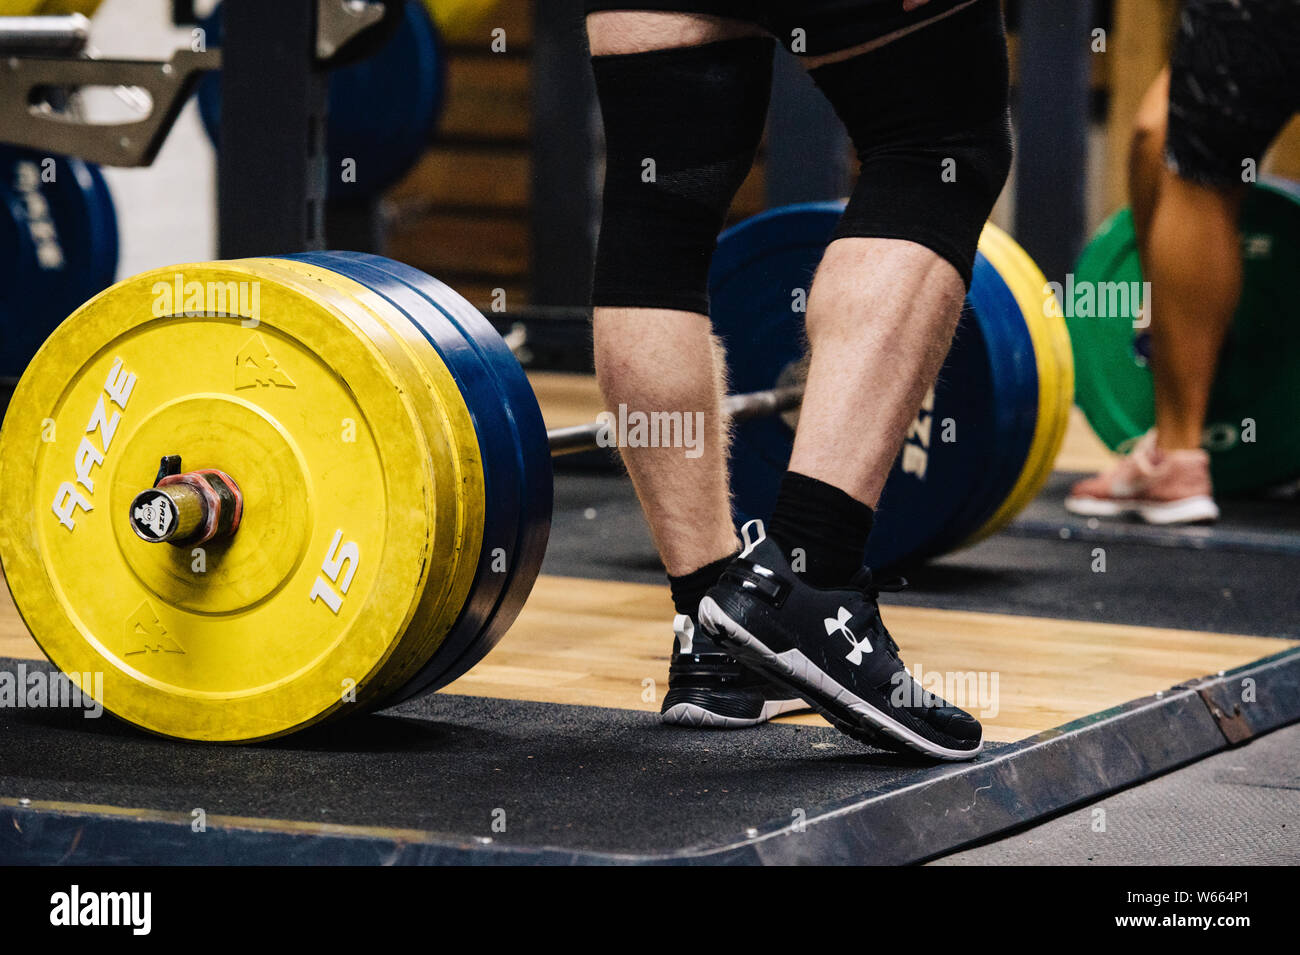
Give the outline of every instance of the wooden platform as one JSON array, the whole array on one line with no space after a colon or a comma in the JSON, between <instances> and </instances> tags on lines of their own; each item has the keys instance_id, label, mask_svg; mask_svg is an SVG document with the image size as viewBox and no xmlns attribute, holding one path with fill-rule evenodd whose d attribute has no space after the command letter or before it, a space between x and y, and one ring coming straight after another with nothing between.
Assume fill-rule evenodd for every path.
<instances>
[{"instance_id":1,"label":"wooden platform","mask_svg":"<svg viewBox=\"0 0 1300 955\"><path fill-rule=\"evenodd\" d=\"M989 683L996 677L996 711L979 713L989 740L1011 742L1188 680L1232 668L1300 644L1276 639L897 606L888 608L885 616L909 666L928 672L984 673ZM558 577L541 577L516 625L490 656L444 692L498 698L657 711L667 687L672 610L667 587ZM17 614L6 588L0 601L0 656L37 660L43 656ZM782 721L823 724L816 714L795 714Z\"/></svg>"},{"instance_id":2,"label":"wooden platform","mask_svg":"<svg viewBox=\"0 0 1300 955\"><path fill-rule=\"evenodd\" d=\"M897 606L886 609L886 620L910 667L939 672L984 673L997 678L997 712L980 714L990 740L1011 742L1188 680L1242 665L1298 644L1276 639ZM657 710L666 688L672 609L666 587L548 577L541 578L517 624L489 657L447 691L512 699ZM822 724L814 713L782 717L782 721Z\"/></svg>"}]
</instances>

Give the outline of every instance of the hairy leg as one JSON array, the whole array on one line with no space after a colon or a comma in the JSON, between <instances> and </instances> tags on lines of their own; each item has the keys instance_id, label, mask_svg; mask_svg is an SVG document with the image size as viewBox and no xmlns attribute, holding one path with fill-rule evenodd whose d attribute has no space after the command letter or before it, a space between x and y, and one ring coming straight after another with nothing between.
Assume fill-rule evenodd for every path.
<instances>
[{"instance_id":1,"label":"hairy leg","mask_svg":"<svg viewBox=\"0 0 1300 955\"><path fill-rule=\"evenodd\" d=\"M588 13L586 20L589 49L592 56L624 54L704 44L738 37L763 35L763 31L753 24L701 14L627 10L611 10Z\"/></svg>"},{"instance_id":2,"label":"hairy leg","mask_svg":"<svg viewBox=\"0 0 1300 955\"><path fill-rule=\"evenodd\" d=\"M905 437L948 352L961 309L978 235L1005 181L1011 155L1007 106L1007 63L1002 19L997 4L964 5L863 55L812 66L812 76L848 129L863 166L840 226L817 271L808 300L809 377L789 470L819 480L874 509ZM938 78L956 74L968 78L956 87ZM950 182L940 174L946 164L959 171Z\"/></svg>"},{"instance_id":3,"label":"hairy leg","mask_svg":"<svg viewBox=\"0 0 1300 955\"><path fill-rule=\"evenodd\" d=\"M594 325L595 357L599 385L608 409L616 413L620 404L632 411L680 411L684 415L703 412L704 430L697 457L687 457L684 448L621 447L621 454L639 498L657 548L669 575L680 576L736 551L738 545L731 518L727 466L728 427L720 408L725 392L723 351L711 331L707 316L689 312L638 308L597 308Z\"/></svg>"},{"instance_id":4,"label":"hairy leg","mask_svg":"<svg viewBox=\"0 0 1300 955\"><path fill-rule=\"evenodd\" d=\"M1218 356L1240 297L1242 276L1238 226L1242 187L1214 188L1196 184L1164 170L1143 261L1145 276L1151 284L1151 328L1158 446L1165 450L1199 448Z\"/></svg>"},{"instance_id":5,"label":"hairy leg","mask_svg":"<svg viewBox=\"0 0 1300 955\"><path fill-rule=\"evenodd\" d=\"M908 429L948 351L965 296L962 278L950 263L926 247L904 240L848 237L830 243L810 291L806 324L810 351L809 374L790 469L835 486L874 508Z\"/></svg>"},{"instance_id":6,"label":"hairy leg","mask_svg":"<svg viewBox=\"0 0 1300 955\"><path fill-rule=\"evenodd\" d=\"M594 313L594 346L598 381L608 409L616 412L621 403L631 411L703 412L704 431L698 457L686 457L683 448L620 448L667 573L680 576L736 551L738 545L731 519L727 464L728 425L720 407L725 394L724 355L705 314L660 308L595 308ZM590 14L586 21L592 56L633 53L701 44L762 33L752 24L699 15L633 11L607 11Z\"/></svg>"}]
</instances>

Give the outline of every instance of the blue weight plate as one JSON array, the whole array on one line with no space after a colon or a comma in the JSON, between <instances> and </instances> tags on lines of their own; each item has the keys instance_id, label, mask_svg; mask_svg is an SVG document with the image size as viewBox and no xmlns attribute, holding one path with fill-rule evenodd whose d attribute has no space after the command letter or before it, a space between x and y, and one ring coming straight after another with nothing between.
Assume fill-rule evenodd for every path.
<instances>
[{"instance_id":1,"label":"blue weight plate","mask_svg":"<svg viewBox=\"0 0 1300 955\"><path fill-rule=\"evenodd\" d=\"M492 571L493 554L504 550L508 567L514 565L518 543L521 474L511 424L495 378L479 354L456 325L438 313L430 314L429 303L410 287L374 265L336 253L308 253L286 257L321 266L372 289L405 315L429 340L454 377L472 417L481 452L484 475L485 503L483 538L476 574L465 606L427 666L450 666L467 648L476 642L507 589L508 574ZM424 667L408 684L426 675Z\"/></svg>"},{"instance_id":2,"label":"blue weight plate","mask_svg":"<svg viewBox=\"0 0 1300 955\"><path fill-rule=\"evenodd\" d=\"M393 703L442 687L467 671L491 649L515 619L535 581L545 551L553 499L549 445L537 400L518 361L486 319L447 286L411 267L372 254L335 252L303 254L291 257L336 271L369 287L411 318L454 373L472 413L483 454L488 506L483 550L468 606L434 657L389 701ZM507 573L491 570L493 549L505 549Z\"/></svg>"},{"instance_id":3,"label":"blue weight plate","mask_svg":"<svg viewBox=\"0 0 1300 955\"><path fill-rule=\"evenodd\" d=\"M74 310L113 282L118 260L118 235L111 195L98 167L75 158L55 157L18 147L0 146L0 342L0 377L19 377L44 340Z\"/></svg>"},{"instance_id":4,"label":"blue weight plate","mask_svg":"<svg viewBox=\"0 0 1300 955\"><path fill-rule=\"evenodd\" d=\"M377 195L399 179L417 163L434 134L442 108L446 88L445 61L436 27L421 0L407 0L403 21L388 42L373 56L330 72L327 132L328 194L331 199L360 199ZM203 123L214 145L219 143L221 99L220 72L212 72L199 83L198 97ZM221 45L220 6L205 20L209 45ZM340 175L341 163L346 157L356 161L356 182L343 182Z\"/></svg>"},{"instance_id":5,"label":"blue weight plate","mask_svg":"<svg viewBox=\"0 0 1300 955\"><path fill-rule=\"evenodd\" d=\"M982 509L986 502L980 496L986 471L999 468L999 450L1008 444L1007 417L1000 412L1006 395L999 392L988 329L971 309L966 309L935 386L933 407L928 413L930 428L928 446L910 436L885 485L867 553L868 564L881 567L911 564L942 552L945 538L961 540L979 526L965 523L971 511ZM942 441L945 423L950 418L957 428L953 442ZM924 462L923 472L906 467L909 454ZM908 444L921 450L908 451Z\"/></svg>"},{"instance_id":6,"label":"blue weight plate","mask_svg":"<svg viewBox=\"0 0 1300 955\"><path fill-rule=\"evenodd\" d=\"M896 461L880 503L865 560L874 567L906 565L939 552L943 539L976 529L963 524L990 503L979 498L989 469L998 467L1000 454L1012 444L1014 415L999 412L1015 371L994 355L981 324L968 308L936 386L927 442L918 435L907 442L914 446ZM747 391L773 387L784 369L802 355L803 314L792 309L792 289L807 289L842 209L842 202L818 202L770 210L729 229L720 238L710 277L713 324L726 347L731 389ZM792 446L792 433L780 418L759 418L739 425L732 452L732 483L738 520L769 516ZM956 442L941 441L943 422L949 417L957 423Z\"/></svg>"},{"instance_id":7,"label":"blue weight plate","mask_svg":"<svg viewBox=\"0 0 1300 955\"><path fill-rule=\"evenodd\" d=\"M997 431L1006 443L988 450L988 463L975 494L969 499L967 508L954 520L951 530L936 541L937 553L953 549L982 527L1012 491L1026 463L1037 421L1038 401L1038 376L1033 341L1016 299L1004 280L982 253L977 253L967 305L974 315L964 316L964 320L977 320L984 332L998 403L995 412L998 418Z\"/></svg>"},{"instance_id":8,"label":"blue weight plate","mask_svg":"<svg viewBox=\"0 0 1300 955\"><path fill-rule=\"evenodd\" d=\"M521 366L499 334L477 309L441 282L410 266L391 260L383 260L385 270L414 289L460 328L496 377L510 420L521 472L519 537L505 590L479 640L465 650L450 668L438 674L432 666L423 683L417 678L398 696L402 699L434 691L462 676L492 649L518 617L540 571L548 542L554 496L552 462L546 428L535 394ZM366 259L377 258L350 253Z\"/></svg>"}]
</instances>

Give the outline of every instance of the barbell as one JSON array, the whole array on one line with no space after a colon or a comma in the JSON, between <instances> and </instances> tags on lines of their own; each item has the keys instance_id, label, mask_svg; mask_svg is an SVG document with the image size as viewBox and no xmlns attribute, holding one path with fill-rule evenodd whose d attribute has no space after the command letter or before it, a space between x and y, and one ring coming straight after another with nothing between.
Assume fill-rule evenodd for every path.
<instances>
[{"instance_id":1,"label":"barbell","mask_svg":"<svg viewBox=\"0 0 1300 955\"><path fill-rule=\"evenodd\" d=\"M602 443L599 423L547 432L535 395L510 349L480 312L440 281L399 262L361 253L323 252L161 268L121 282L84 304L43 344L15 391L0 436L0 555L16 606L49 659L71 676L103 673L103 706L148 731L185 739L248 742L283 735L350 711L374 710L445 686L482 659L515 620L540 570L550 526L553 454ZM888 482L868 558L879 564L913 562L992 532L1040 489L1060 440L1069 403L1069 354L1062 320L1043 305L1041 276L1009 239L987 228L955 345ZM726 405L736 424L733 460L737 518L763 514L790 449L789 414L798 404L803 295L840 210L831 202L771 210L722 234L712 275L713 318L739 392Z\"/></svg>"}]
</instances>

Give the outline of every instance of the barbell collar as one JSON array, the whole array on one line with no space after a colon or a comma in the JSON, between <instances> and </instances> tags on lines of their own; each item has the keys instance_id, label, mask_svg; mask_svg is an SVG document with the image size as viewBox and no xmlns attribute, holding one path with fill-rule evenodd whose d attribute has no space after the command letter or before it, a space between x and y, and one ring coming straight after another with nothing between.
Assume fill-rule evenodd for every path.
<instances>
[{"instance_id":1,"label":"barbell collar","mask_svg":"<svg viewBox=\"0 0 1300 955\"><path fill-rule=\"evenodd\" d=\"M180 456L170 455L164 458L155 485L137 494L130 504L129 517L132 528L138 537L150 543L170 543L176 546L202 544L214 539L232 537L237 530L243 517L243 495L237 483L225 471L209 468L179 473Z\"/></svg>"}]
</instances>

